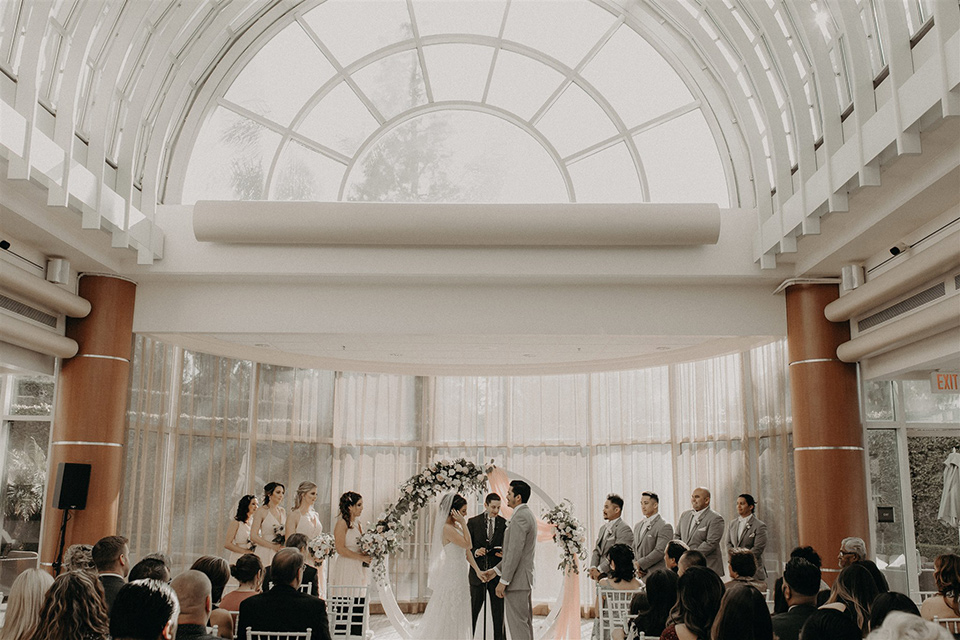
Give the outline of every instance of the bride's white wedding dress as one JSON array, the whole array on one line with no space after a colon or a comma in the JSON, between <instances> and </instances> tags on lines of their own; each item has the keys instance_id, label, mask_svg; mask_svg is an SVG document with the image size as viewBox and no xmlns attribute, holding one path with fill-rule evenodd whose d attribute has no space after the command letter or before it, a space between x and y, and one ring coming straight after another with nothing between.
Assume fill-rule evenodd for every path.
<instances>
[{"instance_id":1,"label":"bride's white wedding dress","mask_svg":"<svg viewBox=\"0 0 960 640\"><path fill-rule=\"evenodd\" d=\"M471 640L473 636L471 615L472 611L468 576L469 566L464 549L452 543L448 543L443 546L439 567L430 577L430 583L433 593L423 616L413 635L416 640Z\"/></svg>"}]
</instances>

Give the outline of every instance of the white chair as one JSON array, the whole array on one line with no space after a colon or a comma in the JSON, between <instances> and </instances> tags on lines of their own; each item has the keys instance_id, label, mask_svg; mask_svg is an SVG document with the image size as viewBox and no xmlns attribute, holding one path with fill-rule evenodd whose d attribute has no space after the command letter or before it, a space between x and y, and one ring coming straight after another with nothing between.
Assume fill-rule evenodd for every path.
<instances>
[{"instance_id":1,"label":"white chair","mask_svg":"<svg viewBox=\"0 0 960 640\"><path fill-rule=\"evenodd\" d=\"M612 629L622 629L629 616L630 604L636 595L643 592L643 589L633 590L623 590L611 589L598 586L597 590L599 611L598 628L595 624L595 629L599 629L593 635L604 640L611 638Z\"/></svg>"},{"instance_id":2,"label":"white chair","mask_svg":"<svg viewBox=\"0 0 960 640\"><path fill-rule=\"evenodd\" d=\"M249 627L246 628L246 640L311 640L313 630L309 628L303 632L283 632L257 631L253 630Z\"/></svg>"},{"instance_id":3,"label":"white chair","mask_svg":"<svg viewBox=\"0 0 960 640\"><path fill-rule=\"evenodd\" d=\"M231 616L233 627L233 637L236 638L240 637L240 632L238 624L239 611L233 611L227 610L227 613ZM211 635L218 635L214 632L211 632Z\"/></svg>"},{"instance_id":4,"label":"white chair","mask_svg":"<svg viewBox=\"0 0 960 640\"><path fill-rule=\"evenodd\" d=\"M960 633L960 617L946 618L941 618L934 615L933 622L945 627L949 633L956 634Z\"/></svg>"},{"instance_id":5,"label":"white chair","mask_svg":"<svg viewBox=\"0 0 960 640\"><path fill-rule=\"evenodd\" d=\"M936 591L918 591L919 598L921 603L929 598L934 596L939 593Z\"/></svg>"},{"instance_id":6,"label":"white chair","mask_svg":"<svg viewBox=\"0 0 960 640\"><path fill-rule=\"evenodd\" d=\"M305 593L309 595L313 595L312 590L312 583L301 584L298 588L300 592Z\"/></svg>"},{"instance_id":7,"label":"white chair","mask_svg":"<svg viewBox=\"0 0 960 640\"><path fill-rule=\"evenodd\" d=\"M328 585L326 603L331 639L366 638L369 623L368 586L354 586Z\"/></svg>"}]
</instances>

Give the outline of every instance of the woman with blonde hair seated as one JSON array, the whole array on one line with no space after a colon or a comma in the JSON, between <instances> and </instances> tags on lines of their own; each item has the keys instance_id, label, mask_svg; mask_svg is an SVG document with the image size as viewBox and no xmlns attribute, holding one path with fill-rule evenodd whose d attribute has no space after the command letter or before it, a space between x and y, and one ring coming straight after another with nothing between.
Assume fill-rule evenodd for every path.
<instances>
[{"instance_id":1,"label":"woman with blonde hair seated","mask_svg":"<svg viewBox=\"0 0 960 640\"><path fill-rule=\"evenodd\" d=\"M53 583L53 578L47 573L38 569L28 569L20 574L14 581L9 594L3 628L0 632L0 640L25 640L31 636L38 626L40 610L48 590Z\"/></svg>"}]
</instances>

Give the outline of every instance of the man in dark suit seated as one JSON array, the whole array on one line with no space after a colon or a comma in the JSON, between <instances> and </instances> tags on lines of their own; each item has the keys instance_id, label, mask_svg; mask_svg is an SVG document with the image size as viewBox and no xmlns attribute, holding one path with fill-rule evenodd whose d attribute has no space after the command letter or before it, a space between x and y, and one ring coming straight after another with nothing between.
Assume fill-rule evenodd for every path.
<instances>
[{"instance_id":1,"label":"man in dark suit seated","mask_svg":"<svg viewBox=\"0 0 960 640\"><path fill-rule=\"evenodd\" d=\"M108 536L99 540L92 549L92 557L105 593L105 603L109 614L117 594L126 581L131 565L129 559L128 539L121 536Z\"/></svg>"},{"instance_id":2,"label":"man in dark suit seated","mask_svg":"<svg viewBox=\"0 0 960 640\"><path fill-rule=\"evenodd\" d=\"M269 591L247 598L239 606L238 637L245 637L247 627L255 631L305 631L312 628L312 637L321 640L330 640L330 636L325 603L322 599L302 593L297 590L302 581L304 562L303 556L297 549L287 547L276 553L271 564L271 574L274 585Z\"/></svg>"},{"instance_id":3,"label":"man in dark suit seated","mask_svg":"<svg viewBox=\"0 0 960 640\"><path fill-rule=\"evenodd\" d=\"M772 617L772 624L774 632L780 640L798 640L801 629L808 618L817 611L816 598L820 588L821 572L819 568L805 559L798 557L794 557L786 564L783 574L783 582L782 591L789 608L787 612L777 614Z\"/></svg>"},{"instance_id":4,"label":"man in dark suit seated","mask_svg":"<svg viewBox=\"0 0 960 640\"><path fill-rule=\"evenodd\" d=\"M499 513L501 504L501 497L495 493L489 493L485 499L485 512L467 520L467 526L471 536L473 553L480 569L484 571L495 568L502 560L502 550L506 521ZM492 617L494 640L505 640L504 613L504 600L495 596L496 587L499 583L499 575L485 583L469 568L469 580L471 593L473 626L475 633L478 622L478 616L483 615L487 592L488 592Z\"/></svg>"},{"instance_id":5,"label":"man in dark suit seated","mask_svg":"<svg viewBox=\"0 0 960 640\"><path fill-rule=\"evenodd\" d=\"M319 574L316 568L305 562L303 570L302 585L311 584L311 589L310 594L319 597ZM297 533L288 537L285 544L286 547L298 549L305 558L308 553L307 544L308 541L306 535ZM269 566L265 568L263 582L268 588L273 581L271 574L271 569Z\"/></svg>"},{"instance_id":6,"label":"man in dark suit seated","mask_svg":"<svg viewBox=\"0 0 960 640\"><path fill-rule=\"evenodd\" d=\"M146 579L125 584L117 593L110 619L110 634L113 640L173 640L176 631L179 608L177 597L171 587L161 582Z\"/></svg>"}]
</instances>

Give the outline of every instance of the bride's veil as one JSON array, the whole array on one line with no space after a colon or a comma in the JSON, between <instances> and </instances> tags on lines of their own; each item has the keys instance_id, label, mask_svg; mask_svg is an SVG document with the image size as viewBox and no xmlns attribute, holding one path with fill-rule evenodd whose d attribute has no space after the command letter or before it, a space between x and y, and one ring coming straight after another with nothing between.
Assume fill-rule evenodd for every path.
<instances>
[{"instance_id":1,"label":"bride's veil","mask_svg":"<svg viewBox=\"0 0 960 640\"><path fill-rule=\"evenodd\" d=\"M428 587L433 588L432 582L438 574L437 572L441 565L443 549L443 534L444 526L452 508L453 501L456 493L452 492L446 494L442 497L434 524L433 533L430 550L430 557L428 577Z\"/></svg>"}]
</instances>

